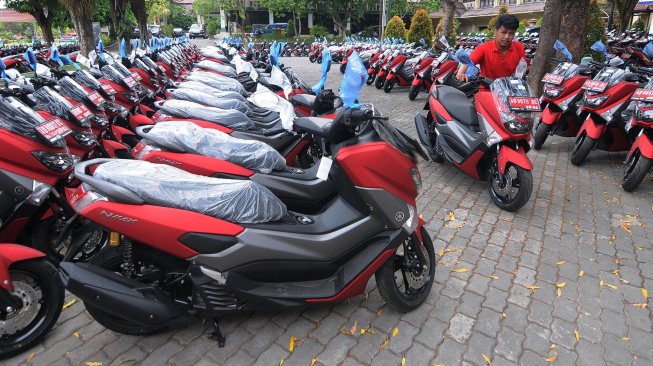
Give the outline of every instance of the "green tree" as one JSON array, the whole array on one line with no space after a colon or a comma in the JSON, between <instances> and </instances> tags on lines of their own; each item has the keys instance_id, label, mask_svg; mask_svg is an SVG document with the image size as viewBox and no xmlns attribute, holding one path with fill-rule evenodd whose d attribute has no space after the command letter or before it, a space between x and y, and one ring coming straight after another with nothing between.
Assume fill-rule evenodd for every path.
<instances>
[{"instance_id":1,"label":"green tree","mask_svg":"<svg viewBox=\"0 0 653 366\"><path fill-rule=\"evenodd\" d=\"M620 33L625 31L629 27L634 11L634 9L638 2L638 0L611 0L610 2L614 4L616 9L618 9L618 32Z\"/></svg>"},{"instance_id":2,"label":"green tree","mask_svg":"<svg viewBox=\"0 0 653 366\"><path fill-rule=\"evenodd\" d=\"M185 14L186 9L182 7L174 4L171 8L171 14L169 18L168 17L168 22L174 27L182 28L187 29L193 24L194 20L192 17Z\"/></svg>"},{"instance_id":3,"label":"green tree","mask_svg":"<svg viewBox=\"0 0 653 366\"><path fill-rule=\"evenodd\" d=\"M60 2L69 12L76 31L81 53L86 55L91 51L95 49L95 42L93 32L92 23L93 15L95 14L96 2L95 0L59 0Z\"/></svg>"},{"instance_id":4,"label":"green tree","mask_svg":"<svg viewBox=\"0 0 653 366\"><path fill-rule=\"evenodd\" d=\"M343 39L346 35L346 26L348 21L355 22L363 18L367 9L376 4L378 4L378 0L306 0L317 9L323 9L323 12L332 17L335 24L338 27L340 35Z\"/></svg>"},{"instance_id":5,"label":"green tree","mask_svg":"<svg viewBox=\"0 0 653 366\"><path fill-rule=\"evenodd\" d=\"M455 46L457 42L458 35L457 30L460 26L460 22L456 19L454 19L453 26L451 30L447 36L445 37L451 46ZM440 34L440 32L442 28L442 19L439 19L437 27L436 25L435 34L436 35ZM438 40L442 37L437 37L434 41L436 44L440 41Z\"/></svg>"},{"instance_id":6,"label":"green tree","mask_svg":"<svg viewBox=\"0 0 653 366\"><path fill-rule=\"evenodd\" d=\"M193 8L199 15L219 14L222 8L226 13L228 22L233 16L236 23L240 25L245 17L245 0L198 0L193 3Z\"/></svg>"},{"instance_id":7,"label":"green tree","mask_svg":"<svg viewBox=\"0 0 653 366\"><path fill-rule=\"evenodd\" d=\"M395 15L403 18L411 12L415 11L415 3L407 0L392 0L390 12L390 15L395 16Z\"/></svg>"},{"instance_id":8,"label":"green tree","mask_svg":"<svg viewBox=\"0 0 653 366\"><path fill-rule=\"evenodd\" d=\"M50 46L54 41L54 36L52 30L53 19L57 13L65 13L56 0L7 0L5 5L9 8L23 13L27 13L33 16L41 29L43 36L45 42Z\"/></svg>"},{"instance_id":9,"label":"green tree","mask_svg":"<svg viewBox=\"0 0 653 366\"><path fill-rule=\"evenodd\" d=\"M419 42L420 39L424 39L428 45L432 44L434 31L432 22L425 9L418 9L415 13L411 21L411 25L408 34L408 42Z\"/></svg>"},{"instance_id":10,"label":"green tree","mask_svg":"<svg viewBox=\"0 0 653 366\"><path fill-rule=\"evenodd\" d=\"M310 34L313 36L317 36L321 38L326 36L328 35L328 31L324 26L318 25L316 25L311 28L310 29Z\"/></svg>"},{"instance_id":11,"label":"green tree","mask_svg":"<svg viewBox=\"0 0 653 366\"><path fill-rule=\"evenodd\" d=\"M499 16L503 15L508 13L508 6L504 4L505 5L502 5L497 16L491 18L488 24L488 28L486 30L486 34L490 37L494 37L494 34L496 30L496 22Z\"/></svg>"},{"instance_id":12,"label":"green tree","mask_svg":"<svg viewBox=\"0 0 653 366\"><path fill-rule=\"evenodd\" d=\"M301 34L301 23L300 19L308 13L308 5L307 0L261 0L260 5L276 14L292 14L293 23L293 30L294 34ZM288 28L290 28L290 24L289 22Z\"/></svg>"},{"instance_id":13,"label":"green tree","mask_svg":"<svg viewBox=\"0 0 653 366\"><path fill-rule=\"evenodd\" d=\"M136 19L137 24L140 32L140 38L141 44L148 42L149 38L149 34L147 26L147 21L148 17L146 5L146 0L130 0L131 10Z\"/></svg>"},{"instance_id":14,"label":"green tree","mask_svg":"<svg viewBox=\"0 0 653 366\"><path fill-rule=\"evenodd\" d=\"M603 14L600 6L596 0L592 0L589 6L589 13L587 19L587 28L586 32L587 36L584 46L583 54L590 54L594 59L600 61L604 60L604 54L591 50L591 45L595 43L598 40L602 40L605 45L607 39L605 34L606 24L602 17Z\"/></svg>"},{"instance_id":15,"label":"green tree","mask_svg":"<svg viewBox=\"0 0 653 366\"><path fill-rule=\"evenodd\" d=\"M458 0L439 0L439 6L442 8L443 16L440 21L439 28L440 29L436 30L435 38L439 39L443 36L449 35L447 37L453 46L453 41L457 37L455 32L454 21L455 10L458 2Z\"/></svg>"},{"instance_id":16,"label":"green tree","mask_svg":"<svg viewBox=\"0 0 653 366\"><path fill-rule=\"evenodd\" d=\"M641 18L638 18L637 21L636 21L632 24L632 28L639 30L644 30L645 26L645 24Z\"/></svg>"},{"instance_id":17,"label":"green tree","mask_svg":"<svg viewBox=\"0 0 653 366\"><path fill-rule=\"evenodd\" d=\"M150 22L159 23L169 15L171 14L170 3L166 0L145 0L148 15L148 19Z\"/></svg>"},{"instance_id":18,"label":"green tree","mask_svg":"<svg viewBox=\"0 0 653 366\"><path fill-rule=\"evenodd\" d=\"M564 31L560 33L558 40L564 43L573 57L573 62L580 62L584 52L585 45L587 41L587 33L589 9L590 5L590 0L577 0L567 5L563 12L561 26ZM599 21L597 24L601 24Z\"/></svg>"},{"instance_id":19,"label":"green tree","mask_svg":"<svg viewBox=\"0 0 653 366\"><path fill-rule=\"evenodd\" d=\"M388 23L384 32L384 38L400 38L406 40L406 35L407 31L406 31L404 22L401 18L397 16L393 16Z\"/></svg>"},{"instance_id":20,"label":"green tree","mask_svg":"<svg viewBox=\"0 0 653 366\"><path fill-rule=\"evenodd\" d=\"M294 23L292 19L289 19L287 23L287 28L285 34L288 38L291 38L295 36L295 27Z\"/></svg>"}]
</instances>

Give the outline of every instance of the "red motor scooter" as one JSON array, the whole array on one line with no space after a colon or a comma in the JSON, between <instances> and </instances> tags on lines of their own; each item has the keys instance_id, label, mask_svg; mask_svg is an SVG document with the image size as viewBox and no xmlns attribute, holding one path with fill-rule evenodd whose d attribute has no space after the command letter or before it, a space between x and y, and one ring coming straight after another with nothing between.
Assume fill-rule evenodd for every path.
<instances>
[{"instance_id":1,"label":"red motor scooter","mask_svg":"<svg viewBox=\"0 0 653 366\"><path fill-rule=\"evenodd\" d=\"M409 55L402 55L398 56L393 60L393 64L389 67L389 71L386 77L383 87L384 92L389 93L393 88L396 83L399 86L411 86L414 79L416 71L431 64L434 58L429 55L429 51L423 51L416 56L409 59Z\"/></svg>"},{"instance_id":2,"label":"red motor scooter","mask_svg":"<svg viewBox=\"0 0 653 366\"><path fill-rule=\"evenodd\" d=\"M625 160L626 167L623 178L622 187L624 190L630 192L636 189L646 176L653 171L653 80L642 89L637 89L631 99L634 104L633 112L625 127L626 132L630 134L636 133L636 137L634 142L631 147ZM646 72L651 76L653 76L653 72Z\"/></svg>"}]
</instances>

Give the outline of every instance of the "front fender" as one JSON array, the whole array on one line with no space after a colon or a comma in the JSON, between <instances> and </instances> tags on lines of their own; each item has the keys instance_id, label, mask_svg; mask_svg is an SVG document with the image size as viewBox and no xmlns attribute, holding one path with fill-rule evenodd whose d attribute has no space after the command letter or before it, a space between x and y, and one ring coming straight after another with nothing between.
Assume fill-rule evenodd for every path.
<instances>
[{"instance_id":1,"label":"front fender","mask_svg":"<svg viewBox=\"0 0 653 366\"><path fill-rule=\"evenodd\" d=\"M607 126L607 124L598 122L590 115L584 122L581 127L578 133L577 132L577 137L579 137L586 133L588 137L589 137L595 140L599 140L604 133Z\"/></svg>"},{"instance_id":2,"label":"front fender","mask_svg":"<svg viewBox=\"0 0 653 366\"><path fill-rule=\"evenodd\" d=\"M498 154L498 158L499 172L504 175L508 163L513 164L530 171L534 168L532 164L527 156L523 146L519 146L518 150L514 150L506 145L502 145L500 149Z\"/></svg>"},{"instance_id":3,"label":"front fender","mask_svg":"<svg viewBox=\"0 0 653 366\"><path fill-rule=\"evenodd\" d=\"M544 124L551 125L556 125L562 116L563 113L559 111L557 112L553 111L549 108L545 108L542 112L541 119Z\"/></svg>"},{"instance_id":4,"label":"front fender","mask_svg":"<svg viewBox=\"0 0 653 366\"><path fill-rule=\"evenodd\" d=\"M633 144L628 155L629 159L635 151L639 150L642 156L653 160L653 142L649 137L642 133L643 134L639 135Z\"/></svg>"},{"instance_id":5,"label":"front fender","mask_svg":"<svg viewBox=\"0 0 653 366\"><path fill-rule=\"evenodd\" d=\"M9 273L9 268L13 263L26 260L45 257L45 254L35 249L21 245L15 244L4 244L0 244L0 287L8 291L13 291L13 285Z\"/></svg>"}]
</instances>

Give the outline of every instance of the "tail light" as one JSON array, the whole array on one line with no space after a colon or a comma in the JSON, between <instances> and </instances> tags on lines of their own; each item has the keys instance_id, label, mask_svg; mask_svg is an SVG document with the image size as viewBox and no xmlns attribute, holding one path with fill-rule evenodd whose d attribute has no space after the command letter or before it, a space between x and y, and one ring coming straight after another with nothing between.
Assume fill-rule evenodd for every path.
<instances>
[{"instance_id":1,"label":"tail light","mask_svg":"<svg viewBox=\"0 0 653 366\"><path fill-rule=\"evenodd\" d=\"M95 202L102 201L108 201L107 198L93 191L84 193L81 197L73 197L71 200L71 206L76 212L80 212L90 205Z\"/></svg>"},{"instance_id":2,"label":"tail light","mask_svg":"<svg viewBox=\"0 0 653 366\"><path fill-rule=\"evenodd\" d=\"M72 168L76 161L70 153L54 153L43 151L35 151L31 153L45 166L49 169L58 173L63 173Z\"/></svg>"}]
</instances>

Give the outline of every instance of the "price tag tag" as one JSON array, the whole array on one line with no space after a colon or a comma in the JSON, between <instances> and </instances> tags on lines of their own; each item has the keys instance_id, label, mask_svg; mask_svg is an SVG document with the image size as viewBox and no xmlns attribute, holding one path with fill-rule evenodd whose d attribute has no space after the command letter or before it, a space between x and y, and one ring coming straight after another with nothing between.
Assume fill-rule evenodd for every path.
<instances>
[{"instance_id":1,"label":"price tag tag","mask_svg":"<svg viewBox=\"0 0 653 366\"><path fill-rule=\"evenodd\" d=\"M56 117L51 118L45 122L35 127L36 131L43 137L51 143L53 143L71 133L72 132L69 127L65 125L65 124L60 118L55 116Z\"/></svg>"},{"instance_id":2,"label":"price tag tag","mask_svg":"<svg viewBox=\"0 0 653 366\"><path fill-rule=\"evenodd\" d=\"M333 162L331 158L326 157L322 157L320 163L316 176L316 177L325 181L328 179L329 172L331 168Z\"/></svg>"}]
</instances>

